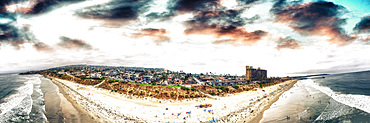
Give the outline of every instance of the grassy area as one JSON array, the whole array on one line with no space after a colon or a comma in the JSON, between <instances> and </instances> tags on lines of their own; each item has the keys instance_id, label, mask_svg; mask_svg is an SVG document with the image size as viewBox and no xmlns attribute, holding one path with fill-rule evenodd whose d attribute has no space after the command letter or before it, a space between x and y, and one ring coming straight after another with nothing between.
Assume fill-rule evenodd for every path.
<instances>
[{"instance_id":1,"label":"grassy area","mask_svg":"<svg viewBox=\"0 0 370 123\"><path fill-rule=\"evenodd\" d=\"M144 85L142 86L146 85L153 86L150 84L138 83L136 84L139 85Z\"/></svg>"},{"instance_id":2,"label":"grassy area","mask_svg":"<svg viewBox=\"0 0 370 123\"><path fill-rule=\"evenodd\" d=\"M117 80L109 79L108 82L110 83L114 82L118 82L127 83L127 81Z\"/></svg>"},{"instance_id":3,"label":"grassy area","mask_svg":"<svg viewBox=\"0 0 370 123\"><path fill-rule=\"evenodd\" d=\"M104 80L106 78L101 78L87 77L83 77L80 79L84 80L87 79L100 80Z\"/></svg>"}]
</instances>

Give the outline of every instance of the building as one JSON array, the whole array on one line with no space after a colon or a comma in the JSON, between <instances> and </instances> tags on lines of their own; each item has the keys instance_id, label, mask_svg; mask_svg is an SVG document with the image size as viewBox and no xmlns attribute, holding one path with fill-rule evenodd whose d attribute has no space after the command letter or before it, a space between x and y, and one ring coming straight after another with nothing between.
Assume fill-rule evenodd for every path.
<instances>
[{"instance_id":1,"label":"building","mask_svg":"<svg viewBox=\"0 0 370 123\"><path fill-rule=\"evenodd\" d=\"M259 69L261 68L255 69L254 70L253 66L246 66L246 80L252 81L259 80L263 80L267 78L267 70Z\"/></svg>"},{"instance_id":2,"label":"building","mask_svg":"<svg viewBox=\"0 0 370 123\"><path fill-rule=\"evenodd\" d=\"M153 76L144 76L143 79L143 81L150 82L151 82L151 78L152 80Z\"/></svg>"}]
</instances>

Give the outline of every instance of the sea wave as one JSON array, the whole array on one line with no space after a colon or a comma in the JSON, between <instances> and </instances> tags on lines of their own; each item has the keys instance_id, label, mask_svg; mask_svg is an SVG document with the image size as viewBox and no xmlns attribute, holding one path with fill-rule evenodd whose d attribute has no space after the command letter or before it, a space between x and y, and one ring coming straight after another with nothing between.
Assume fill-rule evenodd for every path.
<instances>
[{"instance_id":1,"label":"sea wave","mask_svg":"<svg viewBox=\"0 0 370 123\"><path fill-rule=\"evenodd\" d=\"M16 93L10 95L3 99L2 100L3 103L0 104L0 112L1 110L0 117L0 122L9 122L7 121L15 122L25 120L30 118L30 112L31 114L33 104L35 100L32 99L32 94L33 96L34 91L38 93L39 96L43 98L43 94L40 89L39 86L40 88L41 81L39 76L30 76L26 77L23 76L18 78L24 81L24 85L21 86L16 89ZM37 98L37 102L43 102L41 98Z\"/></svg>"},{"instance_id":2,"label":"sea wave","mask_svg":"<svg viewBox=\"0 0 370 123\"><path fill-rule=\"evenodd\" d=\"M26 84L16 89L17 91L17 93L11 95L3 99L3 103L0 104L0 109L1 111L0 116L8 112L13 108L20 104L22 100L23 100L28 96L30 97L33 92L33 84L31 83L26 83Z\"/></svg>"},{"instance_id":3,"label":"sea wave","mask_svg":"<svg viewBox=\"0 0 370 123\"><path fill-rule=\"evenodd\" d=\"M310 86L318 90L319 90L329 96L336 101L348 106L353 107L359 109L368 113L370 113L370 96L361 95L349 94L343 94L339 92L335 92L328 87L322 86L317 83L315 83L312 79L309 79L305 80L301 80L305 85Z\"/></svg>"}]
</instances>

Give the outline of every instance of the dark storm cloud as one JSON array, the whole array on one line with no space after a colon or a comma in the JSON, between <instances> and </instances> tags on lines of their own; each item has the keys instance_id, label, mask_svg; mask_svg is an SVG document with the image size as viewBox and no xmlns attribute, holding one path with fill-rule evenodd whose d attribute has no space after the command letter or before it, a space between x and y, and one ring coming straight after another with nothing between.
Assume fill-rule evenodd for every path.
<instances>
[{"instance_id":1,"label":"dark storm cloud","mask_svg":"<svg viewBox=\"0 0 370 123\"><path fill-rule=\"evenodd\" d=\"M17 27L13 24L15 23L14 20L7 18L5 19L7 19L11 22L5 23L0 23L0 42L3 44L14 46L14 48L18 49L22 48L24 43L32 43L36 40L35 39L34 35L30 32L29 33L29 29L28 25L22 25L22 27ZM2 16L4 17L6 16ZM1 18L1 15L0 17Z\"/></svg>"},{"instance_id":2,"label":"dark storm cloud","mask_svg":"<svg viewBox=\"0 0 370 123\"><path fill-rule=\"evenodd\" d=\"M220 4L219 0L177 0L172 9L183 12L188 12L199 11L208 10L214 8L216 8L221 5Z\"/></svg>"},{"instance_id":3,"label":"dark storm cloud","mask_svg":"<svg viewBox=\"0 0 370 123\"><path fill-rule=\"evenodd\" d=\"M244 4L250 4L254 3L258 1L261 1L259 0L237 0Z\"/></svg>"},{"instance_id":4,"label":"dark storm cloud","mask_svg":"<svg viewBox=\"0 0 370 123\"><path fill-rule=\"evenodd\" d=\"M187 28L184 32L186 33L184 34L208 34L216 36L216 38L227 37L231 38L230 39L226 39L220 40L214 42L215 44L224 43L231 43L239 41L241 41L245 43L252 43L256 42L261 39L266 35L267 35L267 32L260 30L258 30L251 32L246 31L244 27L242 27L242 26L251 21L253 21L253 19L241 18L240 15L242 11L232 10L220 10L218 11L202 11L197 13L194 18L185 22L185 24Z\"/></svg>"},{"instance_id":5,"label":"dark storm cloud","mask_svg":"<svg viewBox=\"0 0 370 123\"><path fill-rule=\"evenodd\" d=\"M37 41L37 40L34 35L29 29L29 25L17 25L17 20L16 15L22 16L27 15L31 15L40 14L48 11L52 9L53 6L63 3L71 3L80 1L84 1L82 0L32 0L34 1L26 0L1 0L0 3L0 19L6 20L9 21L4 23L0 23L0 42L3 46L4 44L12 46L17 49L21 49L25 43L27 43L32 44L34 48L38 51L52 51L53 49L45 43ZM22 4L22 6L26 6L26 8L22 7L18 8L14 8L15 10L14 11L10 11L5 8L9 6L9 5L13 5L16 4ZM23 5L25 4L30 4L28 5ZM20 6L15 6L18 7Z\"/></svg>"},{"instance_id":6,"label":"dark storm cloud","mask_svg":"<svg viewBox=\"0 0 370 123\"><path fill-rule=\"evenodd\" d=\"M92 48L92 46L84 41L82 40L76 39L72 39L67 37L61 36L60 38L61 42L58 45L64 48L69 49L80 49L91 50Z\"/></svg>"},{"instance_id":7,"label":"dark storm cloud","mask_svg":"<svg viewBox=\"0 0 370 123\"><path fill-rule=\"evenodd\" d=\"M46 12L52 9L51 7L58 4L63 3L72 3L84 1L86 0L38 0L36 4L34 5L32 9L28 14L39 14L45 12Z\"/></svg>"},{"instance_id":8,"label":"dark storm cloud","mask_svg":"<svg viewBox=\"0 0 370 123\"><path fill-rule=\"evenodd\" d=\"M280 50L281 49L296 49L300 47L300 45L296 40L289 38L283 38L285 39L280 39L282 40L278 41L278 46L277 44L276 49Z\"/></svg>"},{"instance_id":9,"label":"dark storm cloud","mask_svg":"<svg viewBox=\"0 0 370 123\"><path fill-rule=\"evenodd\" d=\"M170 38L167 36L164 35L167 33L166 29L158 29L152 28L148 28L146 29L139 30L141 31L137 33L133 33L133 38L136 38L149 37L155 42L158 44L163 43L161 42L166 42L170 41Z\"/></svg>"},{"instance_id":10,"label":"dark storm cloud","mask_svg":"<svg viewBox=\"0 0 370 123\"><path fill-rule=\"evenodd\" d=\"M221 5L221 0L172 0L174 1L170 1L166 4L168 4L167 9L169 11L161 12L153 12L146 15L147 18L152 19L159 19L160 21L165 20L167 20L176 15L184 13L197 13L203 11L214 11L225 10L226 8ZM238 0L239 5L253 5L251 4L261 0ZM249 7L242 6L244 7L242 7L237 8L240 9L235 11L242 11Z\"/></svg>"},{"instance_id":11,"label":"dark storm cloud","mask_svg":"<svg viewBox=\"0 0 370 123\"><path fill-rule=\"evenodd\" d=\"M218 0L169 0L167 4L167 10L169 11L163 12L153 12L146 15L147 18L152 19L166 20L169 19L174 16L183 13L191 13L195 12L204 11L214 10L220 8L220 1Z\"/></svg>"},{"instance_id":12,"label":"dark storm cloud","mask_svg":"<svg viewBox=\"0 0 370 123\"><path fill-rule=\"evenodd\" d=\"M106 4L92 6L81 9L76 12L76 16L77 15L84 18L95 19L105 19L134 20L137 18L140 13L145 12L148 7L148 3L152 1L148 0L143 0L145 1L137 0L115 0Z\"/></svg>"},{"instance_id":13,"label":"dark storm cloud","mask_svg":"<svg viewBox=\"0 0 370 123\"><path fill-rule=\"evenodd\" d=\"M277 0L274 4L270 10L271 13L276 14L282 10L286 7L288 7L288 5L291 5L292 6L301 4L303 0L297 0L289 2L286 1L288 0Z\"/></svg>"},{"instance_id":14,"label":"dark storm cloud","mask_svg":"<svg viewBox=\"0 0 370 123\"><path fill-rule=\"evenodd\" d=\"M344 44L347 43L354 39L346 34L345 30L340 26L346 24L346 20L339 17L349 11L345 7L329 2L322 1L306 3L302 4L294 3L290 3L289 6L285 7L287 4L284 0L280 0L274 5L270 12L276 14L276 18L275 18L277 22L285 23L289 23L290 27L301 34L307 36L313 35L324 36L328 36L332 39L327 40L332 43Z\"/></svg>"},{"instance_id":15,"label":"dark storm cloud","mask_svg":"<svg viewBox=\"0 0 370 123\"><path fill-rule=\"evenodd\" d=\"M3 44L13 46L14 48L19 50L19 49L23 48L23 45L27 43L30 44L32 44L34 48L38 51L42 51L45 52L49 51L53 51L53 49L45 43L37 41L37 40L31 31L30 33L29 31L29 27L28 25L24 25L21 27L16 27L11 23L7 24L0 24L0 44Z\"/></svg>"},{"instance_id":16,"label":"dark storm cloud","mask_svg":"<svg viewBox=\"0 0 370 123\"><path fill-rule=\"evenodd\" d=\"M360 22L356 24L356 26L352 29L356 32L361 33L370 33L370 16L366 16L362 18Z\"/></svg>"}]
</instances>

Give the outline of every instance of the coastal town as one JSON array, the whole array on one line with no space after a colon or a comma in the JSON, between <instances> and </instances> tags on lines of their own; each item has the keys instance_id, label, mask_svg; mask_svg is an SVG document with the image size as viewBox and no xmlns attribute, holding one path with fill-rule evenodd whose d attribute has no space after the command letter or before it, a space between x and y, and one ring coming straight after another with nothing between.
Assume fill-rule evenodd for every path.
<instances>
[{"instance_id":1,"label":"coastal town","mask_svg":"<svg viewBox=\"0 0 370 123\"><path fill-rule=\"evenodd\" d=\"M256 69L251 66L246 66L246 75L239 76L235 75L225 74L221 74L217 75L211 72L202 73L198 74L186 73L183 71L172 71L162 68L154 68L132 67L121 67L105 66L83 65L68 65L70 66L65 66L53 68L45 70L37 71L36 73L39 72L49 73L61 75L65 74L85 79L92 79L97 80L106 79L136 83L148 84L159 85L181 85L185 86L187 85L191 86L200 85L210 85L214 86L231 85L254 83L263 83L281 80L292 79L288 77L283 78L277 77L271 78L267 78L267 71L259 68ZM35 71L23 73L34 73Z\"/></svg>"},{"instance_id":2,"label":"coastal town","mask_svg":"<svg viewBox=\"0 0 370 123\"><path fill-rule=\"evenodd\" d=\"M107 80L107 84L116 82L125 83L134 83L138 85L162 86L169 87L180 87L184 89L201 90L207 91L207 89L202 89L202 87L210 89L214 88L218 89L223 86L227 87L230 86L230 89L226 88L227 89L223 88L219 91L229 90L225 93L239 92L251 89L244 89L237 91L239 88L238 86L248 85L259 86L267 85L281 82L289 79L293 79L295 78L283 77L284 78L277 77L267 78L267 70L259 68L253 68L253 66L246 66L246 74L241 76L226 74L222 74L216 75L215 73L209 72L197 74L191 73L186 73L183 71L172 71L162 68L154 68L132 67L127 67L119 66L121 67L109 66L85 65L70 65L66 66L58 67L45 70L22 73L24 74L35 73L40 73L44 75L49 75L60 78L62 77L73 78L73 80L90 80L89 82L84 84L90 85L94 85L103 82L103 80ZM215 93L220 94L212 91L207 93L208 94L215 95ZM233 90L235 91L228 91Z\"/></svg>"},{"instance_id":3,"label":"coastal town","mask_svg":"<svg viewBox=\"0 0 370 123\"><path fill-rule=\"evenodd\" d=\"M147 122L161 122L165 121L172 122L207 122L211 121L232 122L239 121L256 122L262 119L261 114L287 90L293 86L301 77L267 78L267 70L250 66L245 66L246 74L242 76L235 76L227 74L217 75L211 72L197 74L180 71L172 71L161 68L126 67L83 65L70 65L45 70L25 72L19 75L39 74L51 80L61 91L74 106L79 107L94 120L100 122L124 122L128 121Z\"/></svg>"}]
</instances>

